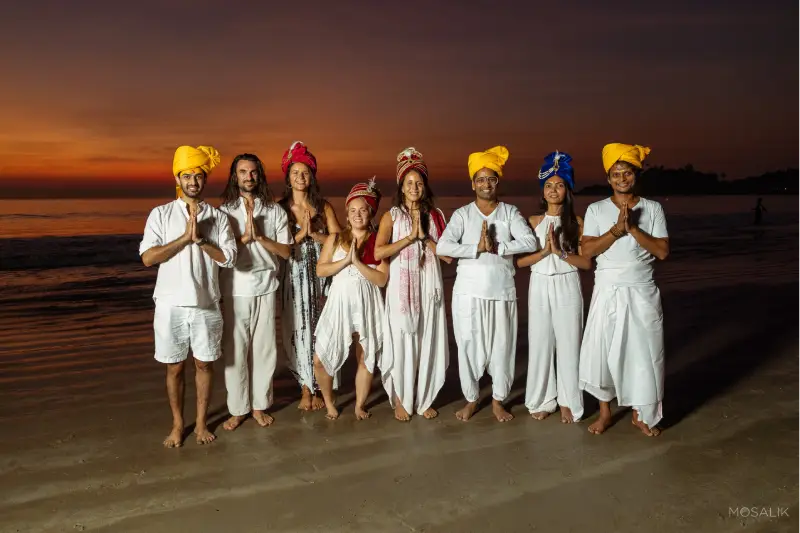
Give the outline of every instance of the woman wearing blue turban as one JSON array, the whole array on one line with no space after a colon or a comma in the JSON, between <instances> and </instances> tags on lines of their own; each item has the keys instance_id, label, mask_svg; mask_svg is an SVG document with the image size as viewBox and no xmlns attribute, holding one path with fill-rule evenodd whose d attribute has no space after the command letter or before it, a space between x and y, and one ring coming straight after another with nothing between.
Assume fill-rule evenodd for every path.
<instances>
[{"instance_id":1,"label":"woman wearing blue turban","mask_svg":"<svg viewBox=\"0 0 800 533\"><path fill-rule=\"evenodd\" d=\"M579 387L578 374L580 348L583 325L583 303L578 269L588 270L591 266L591 258L580 256L579 243L583 221L575 215L573 204L574 170L570 164L571 158L568 154L557 151L547 155L539 173L539 184L542 192L541 205L544 214L530 217L529 221L540 244L540 251L518 259L517 266L531 268L528 306L529 360L525 404L534 419L543 420L560 406L562 423L578 422L583 414L582 392Z\"/></svg>"}]
</instances>

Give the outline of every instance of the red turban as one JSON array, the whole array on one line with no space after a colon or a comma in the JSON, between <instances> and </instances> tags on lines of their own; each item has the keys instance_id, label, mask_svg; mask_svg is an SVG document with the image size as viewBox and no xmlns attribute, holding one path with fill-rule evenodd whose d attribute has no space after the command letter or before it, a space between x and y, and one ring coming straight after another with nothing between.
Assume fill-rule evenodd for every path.
<instances>
[{"instance_id":1,"label":"red turban","mask_svg":"<svg viewBox=\"0 0 800 533\"><path fill-rule=\"evenodd\" d=\"M413 147L409 147L397 155L397 183L399 185L404 176L411 170L416 170L426 178L428 177L428 169L423 159L423 155Z\"/></svg>"},{"instance_id":2,"label":"red turban","mask_svg":"<svg viewBox=\"0 0 800 533\"><path fill-rule=\"evenodd\" d=\"M345 206L346 208L351 201L357 198L363 198L371 208L374 215L377 211L381 197L381 193L377 188L375 182L375 176L367 183L359 183L352 188L346 199Z\"/></svg>"},{"instance_id":3,"label":"red turban","mask_svg":"<svg viewBox=\"0 0 800 533\"><path fill-rule=\"evenodd\" d=\"M294 163L305 163L315 174L317 170L317 163L314 156L307 148L305 144L300 141L295 141L284 153L282 159L281 168L283 173L286 174L290 166Z\"/></svg>"}]
</instances>

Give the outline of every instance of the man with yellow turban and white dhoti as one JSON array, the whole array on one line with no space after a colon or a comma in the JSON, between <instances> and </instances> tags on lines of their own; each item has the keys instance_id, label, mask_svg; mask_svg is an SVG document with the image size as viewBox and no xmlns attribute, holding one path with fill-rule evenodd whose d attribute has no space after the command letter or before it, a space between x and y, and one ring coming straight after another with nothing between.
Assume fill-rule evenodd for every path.
<instances>
[{"instance_id":1,"label":"man with yellow turban and white dhoti","mask_svg":"<svg viewBox=\"0 0 800 533\"><path fill-rule=\"evenodd\" d=\"M600 401L600 417L587 429L594 434L602 434L612 423L609 401L616 397L619 405L633 407L632 423L648 436L656 436L661 432L657 425L662 416L664 369L663 315L659 290L653 279L653 263L656 259L665 260L669 253L669 241L663 207L657 202L640 197L633 191L644 160L651 150L644 146L613 143L605 146L602 153L603 165L613 192L611 197L590 205L586 212L582 242L582 255L597 257L594 288L580 354L579 376L581 387Z\"/></svg>"},{"instance_id":2,"label":"man with yellow turban and white dhoti","mask_svg":"<svg viewBox=\"0 0 800 533\"><path fill-rule=\"evenodd\" d=\"M479 396L479 380L486 371L492 378L492 411L499 422L506 422L514 417L503 406L513 384L517 338L517 312L514 255L535 252L538 248L536 239L528 223L517 207L498 201L498 183L509 155L506 147L498 146L485 151L471 154L468 159L468 168L476 201L454 212L437 245L436 254L458 259L457 276L453 289L452 306L453 329L458 349L459 372L462 390L468 404L456 413L458 420L467 421L476 412Z\"/></svg>"},{"instance_id":3,"label":"man with yellow turban and white dhoti","mask_svg":"<svg viewBox=\"0 0 800 533\"><path fill-rule=\"evenodd\" d=\"M221 356L222 320L218 279L219 267L232 268L237 258L237 246L227 215L203 201L203 193L209 173L220 161L219 153L210 146L181 146L176 150L173 161L173 174L179 194L177 199L152 210L148 218L139 251L144 266L159 266L153 298L155 302L154 323L155 359L165 364L168 396L173 418L172 430L163 443L166 448L181 447L183 442L184 424L183 418L185 362L191 347L196 370L197 408L195 431L197 444L206 444L216 439L206 426L213 379L213 362Z\"/></svg>"}]
</instances>

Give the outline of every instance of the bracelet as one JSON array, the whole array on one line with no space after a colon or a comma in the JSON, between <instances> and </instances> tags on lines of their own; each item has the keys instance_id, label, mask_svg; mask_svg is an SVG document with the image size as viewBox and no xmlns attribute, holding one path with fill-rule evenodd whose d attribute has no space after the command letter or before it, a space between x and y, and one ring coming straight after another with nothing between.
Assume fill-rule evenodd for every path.
<instances>
[{"instance_id":1,"label":"bracelet","mask_svg":"<svg viewBox=\"0 0 800 533\"><path fill-rule=\"evenodd\" d=\"M561 259L566 261L567 258L569 254L568 253L566 250L562 250L559 256Z\"/></svg>"},{"instance_id":2,"label":"bracelet","mask_svg":"<svg viewBox=\"0 0 800 533\"><path fill-rule=\"evenodd\" d=\"M206 238L201 238L200 240L195 243L196 244L201 247L209 242L207 240Z\"/></svg>"},{"instance_id":3,"label":"bracelet","mask_svg":"<svg viewBox=\"0 0 800 533\"><path fill-rule=\"evenodd\" d=\"M610 232L614 237L618 239L622 237L623 235L623 231L618 229L616 225L615 225L611 227Z\"/></svg>"}]
</instances>

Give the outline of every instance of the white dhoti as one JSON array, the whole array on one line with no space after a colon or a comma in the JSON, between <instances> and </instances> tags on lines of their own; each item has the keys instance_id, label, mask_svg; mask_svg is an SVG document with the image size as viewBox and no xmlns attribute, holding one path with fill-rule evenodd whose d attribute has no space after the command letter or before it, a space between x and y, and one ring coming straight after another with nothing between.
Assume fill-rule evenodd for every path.
<instances>
[{"instance_id":1,"label":"white dhoti","mask_svg":"<svg viewBox=\"0 0 800 533\"><path fill-rule=\"evenodd\" d=\"M277 353L275 323L275 292L254 297L242 296L227 296L223 304L224 335L223 346L225 358L225 383L227 391L227 405L231 415L240 416L247 414L252 410L265 410L271 406L273 399L272 385L277 361Z\"/></svg>"},{"instance_id":2,"label":"white dhoti","mask_svg":"<svg viewBox=\"0 0 800 533\"><path fill-rule=\"evenodd\" d=\"M447 342L447 330L444 303L439 290L438 298L428 285L433 285L429 279L421 275L421 292L423 296L416 332L408 332L402 327L403 321L399 315L398 302L387 293L383 332L383 347L379 361L382 379L391 407L395 407L395 396L400 399L407 413L423 414L432 404L444 383L449 361L449 350Z\"/></svg>"},{"instance_id":3,"label":"white dhoti","mask_svg":"<svg viewBox=\"0 0 800 533\"><path fill-rule=\"evenodd\" d=\"M617 397L619 406L629 406L637 410L640 420L650 427L656 426L662 417L664 370L663 316L659 290L652 279L624 282L624 278L609 272L598 271L580 353L580 387L602 401L608 402Z\"/></svg>"},{"instance_id":4,"label":"white dhoti","mask_svg":"<svg viewBox=\"0 0 800 533\"><path fill-rule=\"evenodd\" d=\"M467 402L476 402L479 397L479 380L486 371L492 377L492 398L498 401L504 401L510 392L514 377L517 328L517 301L487 300L461 294L453 294L452 301L453 328L458 348L459 375L463 394Z\"/></svg>"},{"instance_id":5,"label":"white dhoti","mask_svg":"<svg viewBox=\"0 0 800 533\"><path fill-rule=\"evenodd\" d=\"M532 272L529 289L528 317L529 357L525 404L529 412L554 412L559 405L569 407L576 422L583 416L582 392L579 385L578 371L583 325L583 303L579 275L574 271L566 274L545 275Z\"/></svg>"}]
</instances>

